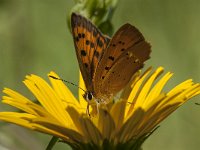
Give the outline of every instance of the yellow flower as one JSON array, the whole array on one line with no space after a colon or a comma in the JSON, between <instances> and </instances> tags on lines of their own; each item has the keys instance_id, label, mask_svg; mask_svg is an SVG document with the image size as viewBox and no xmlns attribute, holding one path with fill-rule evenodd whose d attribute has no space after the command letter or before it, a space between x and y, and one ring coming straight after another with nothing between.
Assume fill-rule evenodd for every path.
<instances>
[{"instance_id":1,"label":"yellow flower","mask_svg":"<svg viewBox=\"0 0 200 150\"><path fill-rule=\"evenodd\" d=\"M57 80L50 78L51 86L41 78L35 75L26 76L24 83L33 94L40 104L35 103L18 93L10 89L6 88L2 91L7 95L3 97L2 102L20 109L23 112L0 112L0 120L13 123L34 130L52 135L71 145L73 149L120 149L121 146L124 149L139 149L144 141L158 125L159 123L180 106L188 100L196 95L200 94L200 83L195 83L190 79L183 82L168 92L164 92L163 88L167 81L171 78L172 74L169 72L157 79L162 73L164 69L160 67L153 72L151 68L147 69L143 74L139 73L135 74L133 79L127 87L123 91L119 99L106 105L99 107L99 113L88 116L86 112L87 102L82 98L83 91L79 89L79 102L72 94L62 81ZM82 79L80 76L80 87L85 87ZM49 75L59 78L53 71ZM93 106L90 110L92 111Z\"/></svg>"}]
</instances>

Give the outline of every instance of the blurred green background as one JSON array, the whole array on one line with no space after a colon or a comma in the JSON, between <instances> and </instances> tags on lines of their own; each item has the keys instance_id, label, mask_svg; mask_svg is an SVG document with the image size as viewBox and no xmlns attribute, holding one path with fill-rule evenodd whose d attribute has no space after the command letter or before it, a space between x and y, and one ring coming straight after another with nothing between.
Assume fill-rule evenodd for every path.
<instances>
[{"instance_id":1,"label":"blurred green background","mask_svg":"<svg viewBox=\"0 0 200 150\"><path fill-rule=\"evenodd\" d=\"M4 87L8 87L18 91L31 98L33 98L21 81L24 80L25 75L33 73L47 79L47 74L52 70L56 72L63 78L74 83L78 83L78 67L71 35L66 24L66 18L74 4L74 0L0 0L0 90ZM152 46L151 60L146 63L146 67L151 66L155 67L162 66L168 71L174 72L175 74L167 86L166 90L189 78L193 78L195 82L200 82L200 0L170 0L166 1L156 0L120 0L112 20L115 31L123 24L128 22L138 27ZM200 103L200 97L196 97L183 106L161 123L161 127L144 143L144 150L199 150L200 144L200 106L194 105L195 101ZM28 130L21 127L0 122L0 150L44 150L46 146L51 138L50 136ZM54 149L58 150L67 149L65 144L59 142ZM0 103L0 111L11 109ZM70 89L76 94L77 88L70 86ZM0 96L4 95L1 92Z\"/></svg>"}]
</instances>

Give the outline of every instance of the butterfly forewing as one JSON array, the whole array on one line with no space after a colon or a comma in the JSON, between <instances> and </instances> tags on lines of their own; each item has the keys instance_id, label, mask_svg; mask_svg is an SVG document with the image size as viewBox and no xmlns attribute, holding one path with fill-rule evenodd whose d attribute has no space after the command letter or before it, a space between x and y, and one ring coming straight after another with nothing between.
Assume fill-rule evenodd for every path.
<instances>
[{"instance_id":1,"label":"butterfly forewing","mask_svg":"<svg viewBox=\"0 0 200 150\"><path fill-rule=\"evenodd\" d=\"M94 75L96 69L98 65L99 61L102 56L104 51L107 47L108 42L109 38L101 34L101 32L88 20L82 16L74 13L72 13L71 22L72 32L74 39L74 43L76 51L77 57L82 75L86 86L87 90L93 90L93 86L92 79Z\"/></svg>"}]
</instances>

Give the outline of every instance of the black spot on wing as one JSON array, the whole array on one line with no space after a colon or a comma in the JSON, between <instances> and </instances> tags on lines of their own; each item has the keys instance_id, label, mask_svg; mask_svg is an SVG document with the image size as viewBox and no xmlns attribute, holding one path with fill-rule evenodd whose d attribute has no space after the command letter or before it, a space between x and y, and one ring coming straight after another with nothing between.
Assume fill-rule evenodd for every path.
<instances>
[{"instance_id":1,"label":"black spot on wing","mask_svg":"<svg viewBox=\"0 0 200 150\"><path fill-rule=\"evenodd\" d=\"M113 47L117 46L115 45L117 44L112 44Z\"/></svg>"},{"instance_id":2,"label":"black spot on wing","mask_svg":"<svg viewBox=\"0 0 200 150\"><path fill-rule=\"evenodd\" d=\"M105 70L109 70L111 68L106 66L105 69Z\"/></svg>"},{"instance_id":3,"label":"black spot on wing","mask_svg":"<svg viewBox=\"0 0 200 150\"><path fill-rule=\"evenodd\" d=\"M100 52L96 51L94 52L94 56L98 58L99 57L99 53Z\"/></svg>"},{"instance_id":4,"label":"black spot on wing","mask_svg":"<svg viewBox=\"0 0 200 150\"><path fill-rule=\"evenodd\" d=\"M81 33L78 33L78 38L80 39L82 37Z\"/></svg>"},{"instance_id":5,"label":"black spot on wing","mask_svg":"<svg viewBox=\"0 0 200 150\"><path fill-rule=\"evenodd\" d=\"M81 54L82 56L86 56L87 54L85 50L81 50Z\"/></svg>"},{"instance_id":6,"label":"black spot on wing","mask_svg":"<svg viewBox=\"0 0 200 150\"><path fill-rule=\"evenodd\" d=\"M78 36L73 39L77 42L79 42L79 37Z\"/></svg>"},{"instance_id":7,"label":"black spot on wing","mask_svg":"<svg viewBox=\"0 0 200 150\"><path fill-rule=\"evenodd\" d=\"M90 44L91 49L92 48L94 48L94 43L92 41Z\"/></svg>"},{"instance_id":8,"label":"black spot on wing","mask_svg":"<svg viewBox=\"0 0 200 150\"><path fill-rule=\"evenodd\" d=\"M98 33L95 29L93 32L93 36L96 37Z\"/></svg>"},{"instance_id":9,"label":"black spot on wing","mask_svg":"<svg viewBox=\"0 0 200 150\"><path fill-rule=\"evenodd\" d=\"M90 41L88 40L86 40L86 45L89 45L90 43Z\"/></svg>"},{"instance_id":10,"label":"black spot on wing","mask_svg":"<svg viewBox=\"0 0 200 150\"><path fill-rule=\"evenodd\" d=\"M88 68L88 64L86 63L84 63L85 67Z\"/></svg>"},{"instance_id":11,"label":"black spot on wing","mask_svg":"<svg viewBox=\"0 0 200 150\"><path fill-rule=\"evenodd\" d=\"M97 44L100 48L101 47L103 46L103 42L102 41L98 36L97 40Z\"/></svg>"},{"instance_id":12,"label":"black spot on wing","mask_svg":"<svg viewBox=\"0 0 200 150\"><path fill-rule=\"evenodd\" d=\"M114 57L113 56L109 56L108 58L113 61L114 61Z\"/></svg>"},{"instance_id":13,"label":"black spot on wing","mask_svg":"<svg viewBox=\"0 0 200 150\"><path fill-rule=\"evenodd\" d=\"M82 38L85 38L85 34L83 32L82 34Z\"/></svg>"}]
</instances>

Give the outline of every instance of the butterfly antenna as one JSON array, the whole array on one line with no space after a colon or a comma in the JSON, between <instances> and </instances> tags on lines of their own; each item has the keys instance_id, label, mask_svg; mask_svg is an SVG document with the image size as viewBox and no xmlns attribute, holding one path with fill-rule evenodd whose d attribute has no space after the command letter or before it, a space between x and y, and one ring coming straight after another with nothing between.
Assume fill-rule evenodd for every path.
<instances>
[{"instance_id":1,"label":"butterfly antenna","mask_svg":"<svg viewBox=\"0 0 200 150\"><path fill-rule=\"evenodd\" d=\"M50 77L57 80L61 80L62 81L70 84L77 87L83 91L86 92L83 88L79 87L78 85L63 79L55 77L56 76L49 75L49 77Z\"/></svg>"}]
</instances>

